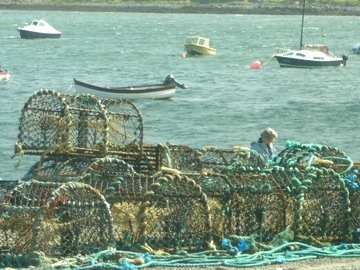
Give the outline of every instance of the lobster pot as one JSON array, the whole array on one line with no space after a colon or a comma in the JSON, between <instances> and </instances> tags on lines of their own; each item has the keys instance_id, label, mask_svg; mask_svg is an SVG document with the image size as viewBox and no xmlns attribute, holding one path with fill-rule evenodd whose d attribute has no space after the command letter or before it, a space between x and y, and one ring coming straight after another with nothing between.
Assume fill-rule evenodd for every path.
<instances>
[{"instance_id":1,"label":"lobster pot","mask_svg":"<svg viewBox=\"0 0 360 270\"><path fill-rule=\"evenodd\" d=\"M31 250L31 246L32 232L33 226L37 212L37 209L19 208L15 206L11 207L1 205L3 206L0 207L2 215L0 217L0 225L1 229L0 234L0 249L2 253L20 254Z\"/></svg>"},{"instance_id":2,"label":"lobster pot","mask_svg":"<svg viewBox=\"0 0 360 270\"><path fill-rule=\"evenodd\" d=\"M67 105L64 98L61 94L51 90L41 90L33 95L25 104L21 112L17 147L14 152L34 153L43 152L49 149L53 149L57 146L62 145L67 141L68 132L67 127L69 123L67 117L69 113Z\"/></svg>"},{"instance_id":3,"label":"lobster pot","mask_svg":"<svg viewBox=\"0 0 360 270\"><path fill-rule=\"evenodd\" d=\"M301 226L299 227L298 234L301 235L314 238L320 241L339 241L348 240L350 236L351 217L350 212L350 200L349 193L342 179L335 171L322 169L324 170L309 170L307 175L305 175L309 181L308 187L304 192L305 196L301 203Z\"/></svg>"},{"instance_id":4,"label":"lobster pot","mask_svg":"<svg viewBox=\"0 0 360 270\"><path fill-rule=\"evenodd\" d=\"M209 208L209 212L212 219L211 235L214 237L214 241L218 242L225 237L225 230L224 226L226 223L226 213L227 215L226 207L230 199L230 195L233 192L234 188L230 182L229 178L226 176L221 174L211 173L204 174L200 173L190 173L192 174L185 175L194 180L201 188L203 192L207 195L207 199Z\"/></svg>"},{"instance_id":5,"label":"lobster pot","mask_svg":"<svg viewBox=\"0 0 360 270\"><path fill-rule=\"evenodd\" d=\"M140 210L140 204L146 191L148 191L149 187L153 182L153 178L140 174L136 173L131 166L122 160L114 158L103 158L95 161L88 167L83 177L79 181L87 184L101 191L107 200L111 205L111 209L113 224L114 237L117 244L117 248L124 249L135 243L136 237L138 233L138 226L136 218L137 215Z\"/></svg>"},{"instance_id":6,"label":"lobster pot","mask_svg":"<svg viewBox=\"0 0 360 270\"><path fill-rule=\"evenodd\" d=\"M105 105L105 110L107 111L108 123L108 146L110 152L115 151L127 150L140 151L143 143L143 119L141 114L139 110L132 102L128 100L118 99L115 100L111 99L101 99L101 104ZM121 148L121 146L131 146L129 147L125 147L125 149Z\"/></svg>"},{"instance_id":7,"label":"lobster pot","mask_svg":"<svg viewBox=\"0 0 360 270\"><path fill-rule=\"evenodd\" d=\"M234 152L230 150L227 150L219 149L215 147L208 147L198 150L198 160L202 170L207 169L213 169L223 165L227 165L231 163L231 159L233 156Z\"/></svg>"},{"instance_id":8,"label":"lobster pot","mask_svg":"<svg viewBox=\"0 0 360 270\"><path fill-rule=\"evenodd\" d=\"M156 179L149 192L145 194L138 217L139 217L139 242L146 245L155 250L164 250L170 253L173 253L181 249L182 250L192 251L209 249L212 238L210 233L211 229L211 223L208 204L206 195L202 192L201 187L192 180L184 176L164 174Z\"/></svg>"},{"instance_id":9,"label":"lobster pot","mask_svg":"<svg viewBox=\"0 0 360 270\"><path fill-rule=\"evenodd\" d=\"M264 167L265 165L264 159L257 152L248 150L241 150L236 150L236 148L233 150L228 150L220 149L213 147L208 147L198 150L199 155L199 162L201 165L202 170L208 170L221 171L225 168L232 170L237 168L241 166L252 167Z\"/></svg>"},{"instance_id":10,"label":"lobster pot","mask_svg":"<svg viewBox=\"0 0 360 270\"><path fill-rule=\"evenodd\" d=\"M10 193L6 197L1 206L1 210L3 214L0 218L1 227L0 238L3 246L2 250L16 254L34 251L39 251L49 256L87 254L100 251L109 247L113 243L111 217L109 207L103 196L95 189L83 183L69 183L65 184L57 183L47 183L32 180L20 184Z\"/></svg>"},{"instance_id":11,"label":"lobster pot","mask_svg":"<svg viewBox=\"0 0 360 270\"><path fill-rule=\"evenodd\" d=\"M45 181L60 182L79 181L86 176L88 177L85 182L88 183L95 188L97 188L103 192L108 188L110 188L109 193L116 186L116 182L127 176L133 179L141 177L134 171L134 167L138 168L136 161L129 161L136 164L131 165L121 159L115 158L99 158L82 156L80 157L56 156L42 156L39 161L34 164L22 178L23 181L34 179L45 182Z\"/></svg>"},{"instance_id":12,"label":"lobster pot","mask_svg":"<svg viewBox=\"0 0 360 270\"><path fill-rule=\"evenodd\" d=\"M269 174L253 171L247 171L242 174L240 179L238 175L233 181L235 188L231 195L227 206L226 221L224 227L226 235L251 236L256 234L256 240L260 242L267 242L273 239L275 235L281 232L286 228L287 216L287 201L289 201L283 191L274 180L271 174Z\"/></svg>"},{"instance_id":13,"label":"lobster pot","mask_svg":"<svg viewBox=\"0 0 360 270\"><path fill-rule=\"evenodd\" d=\"M34 154L72 155L95 156L104 156L108 154L121 154L124 152L135 151L137 156L141 155L143 135L143 122L141 114L134 104L129 101L101 99L89 94L78 95L62 94L52 90L43 89L31 97L26 103L22 110L19 127L18 141L16 144L15 153Z\"/></svg>"},{"instance_id":14,"label":"lobster pot","mask_svg":"<svg viewBox=\"0 0 360 270\"><path fill-rule=\"evenodd\" d=\"M201 171L201 166L199 162L198 155L199 157L197 150L184 145L169 145L162 142L159 146L159 150L162 157L161 164L166 167L180 170L185 172L194 171L198 172Z\"/></svg>"},{"instance_id":15,"label":"lobster pot","mask_svg":"<svg viewBox=\"0 0 360 270\"><path fill-rule=\"evenodd\" d=\"M285 168L293 168L295 167L302 170L310 166L328 168L330 167L337 172L340 173L349 166L352 162L350 158L346 156L346 154L335 147L331 147L317 144L305 144L297 142L292 142L290 141L286 143L287 148L281 152L278 156L276 160L277 164Z\"/></svg>"},{"instance_id":16,"label":"lobster pot","mask_svg":"<svg viewBox=\"0 0 360 270\"><path fill-rule=\"evenodd\" d=\"M61 182L65 183L71 181L76 181L83 176L87 169L91 164L97 160L96 158L86 157L76 157L50 156L42 156L39 162L35 163L23 177L22 180L26 181L34 179L40 181L46 182L48 181L61 183Z\"/></svg>"},{"instance_id":17,"label":"lobster pot","mask_svg":"<svg viewBox=\"0 0 360 270\"><path fill-rule=\"evenodd\" d=\"M285 199L285 207L284 211L286 212L284 223L287 226L291 226L292 231L296 232L297 228L301 223L301 218L300 214L301 210L301 201L304 196L304 191L303 186L306 186L305 182L301 182L306 179L304 172L296 168L292 168L274 167L268 174L269 179L282 191Z\"/></svg>"},{"instance_id":18,"label":"lobster pot","mask_svg":"<svg viewBox=\"0 0 360 270\"><path fill-rule=\"evenodd\" d=\"M253 168L259 168L264 169L267 165L267 163L259 153L253 150L241 149L237 149L235 146L231 157L231 158L226 166L222 166L216 170L219 171L229 174L236 174L236 171L240 170L247 170Z\"/></svg>"},{"instance_id":19,"label":"lobster pot","mask_svg":"<svg viewBox=\"0 0 360 270\"><path fill-rule=\"evenodd\" d=\"M92 150L94 154L101 155L105 155L106 151L107 137L107 121L106 112L98 99L93 95L76 95L70 99L68 97L69 107L69 122L68 129L69 139L68 143L76 152L83 153L86 151Z\"/></svg>"},{"instance_id":20,"label":"lobster pot","mask_svg":"<svg viewBox=\"0 0 360 270\"><path fill-rule=\"evenodd\" d=\"M352 224L353 232L352 239L353 237L353 242L360 242L360 190L352 190L350 192L351 210Z\"/></svg>"},{"instance_id":21,"label":"lobster pot","mask_svg":"<svg viewBox=\"0 0 360 270\"><path fill-rule=\"evenodd\" d=\"M248 150L241 150L241 148L232 150L219 149L215 147L206 147L202 149L193 149L187 146L179 145L159 144L162 160L162 165L168 167L184 171L184 172L217 171L226 170L229 165L228 171L234 169L235 165L240 166L264 167L265 163L262 157L256 152Z\"/></svg>"},{"instance_id":22,"label":"lobster pot","mask_svg":"<svg viewBox=\"0 0 360 270\"><path fill-rule=\"evenodd\" d=\"M66 96L70 105L71 117L71 128L72 140L71 144L81 152L87 149L93 149L94 153L103 156L106 154L120 154L123 152L135 151L140 156L143 137L143 120L140 112L136 106L131 102L127 100L115 100L98 98L92 95Z\"/></svg>"},{"instance_id":23,"label":"lobster pot","mask_svg":"<svg viewBox=\"0 0 360 270\"><path fill-rule=\"evenodd\" d=\"M17 180L0 180L0 203L1 203L7 193L11 191L12 189L16 187L16 185L20 182Z\"/></svg>"},{"instance_id":24,"label":"lobster pot","mask_svg":"<svg viewBox=\"0 0 360 270\"><path fill-rule=\"evenodd\" d=\"M114 158L104 158L95 160L92 164L90 164L79 181L87 184L99 190L106 198L108 202L116 203L119 196L121 201L125 200L122 198L130 199L142 197L143 193L147 191L149 183L148 184L149 178L135 172L132 166L120 159Z\"/></svg>"}]
</instances>

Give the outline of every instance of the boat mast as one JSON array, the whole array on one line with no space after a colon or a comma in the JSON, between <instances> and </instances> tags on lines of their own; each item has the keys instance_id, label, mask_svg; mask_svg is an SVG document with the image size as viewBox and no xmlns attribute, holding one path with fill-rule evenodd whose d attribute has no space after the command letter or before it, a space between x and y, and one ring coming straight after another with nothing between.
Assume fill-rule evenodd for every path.
<instances>
[{"instance_id":1,"label":"boat mast","mask_svg":"<svg viewBox=\"0 0 360 270\"><path fill-rule=\"evenodd\" d=\"M300 45L300 50L302 49L302 45L304 44L302 44L303 32L304 21L305 7L305 0L303 0L303 5L302 20L301 30Z\"/></svg>"}]
</instances>

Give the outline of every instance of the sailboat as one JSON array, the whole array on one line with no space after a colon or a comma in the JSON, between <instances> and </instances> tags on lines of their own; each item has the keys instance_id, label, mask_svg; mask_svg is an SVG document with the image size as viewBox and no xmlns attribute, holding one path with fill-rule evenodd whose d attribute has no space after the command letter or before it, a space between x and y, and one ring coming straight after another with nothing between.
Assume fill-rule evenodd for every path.
<instances>
[{"instance_id":1,"label":"sailboat","mask_svg":"<svg viewBox=\"0 0 360 270\"><path fill-rule=\"evenodd\" d=\"M276 58L281 68L282 67L307 68L315 68L331 66L337 67L340 66L345 66L348 58L344 55L341 57L336 56L331 54L328 47L322 44L303 44L303 29L304 25L305 5L305 0L303 0L303 5L302 20L300 42L300 50L290 50L280 54L276 54L272 56Z\"/></svg>"}]
</instances>

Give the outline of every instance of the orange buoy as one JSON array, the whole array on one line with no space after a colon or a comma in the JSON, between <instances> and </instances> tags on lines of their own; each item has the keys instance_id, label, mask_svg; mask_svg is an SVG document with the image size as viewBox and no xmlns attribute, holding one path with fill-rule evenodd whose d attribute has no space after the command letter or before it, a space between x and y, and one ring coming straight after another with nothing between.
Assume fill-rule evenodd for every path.
<instances>
[{"instance_id":1,"label":"orange buoy","mask_svg":"<svg viewBox=\"0 0 360 270\"><path fill-rule=\"evenodd\" d=\"M250 66L251 69L257 69L261 68L261 64L262 65L260 61L258 60L254 61Z\"/></svg>"}]
</instances>

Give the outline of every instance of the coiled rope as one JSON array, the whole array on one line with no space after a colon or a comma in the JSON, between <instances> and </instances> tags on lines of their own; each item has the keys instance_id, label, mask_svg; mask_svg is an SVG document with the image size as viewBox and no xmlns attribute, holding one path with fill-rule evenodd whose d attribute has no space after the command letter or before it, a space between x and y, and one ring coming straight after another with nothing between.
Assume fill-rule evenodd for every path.
<instances>
[{"instance_id":1,"label":"coiled rope","mask_svg":"<svg viewBox=\"0 0 360 270\"><path fill-rule=\"evenodd\" d=\"M322 248L315 247L301 242L289 242L266 251L261 251L251 254L243 254L239 252L234 254L228 251L235 247L230 246L224 248L228 250L211 250L190 254L183 251L174 255L162 256L146 254L140 254L131 252L117 251L111 251L112 255L117 253L129 258L120 259L118 263L113 265L108 263L101 264L94 262L97 260L91 260L93 264L86 266L75 268L77 270L99 269L100 265L104 269L126 269L130 270L137 269L155 267L203 267L220 266L243 267L249 267L273 264L286 263L310 259L325 257L337 258L354 257L360 257L360 245L356 244L341 244L338 246L333 246ZM131 263L131 258L135 257L142 258L145 263L138 265ZM93 258L99 259L103 255L110 254L102 251L100 256L96 253Z\"/></svg>"}]
</instances>

